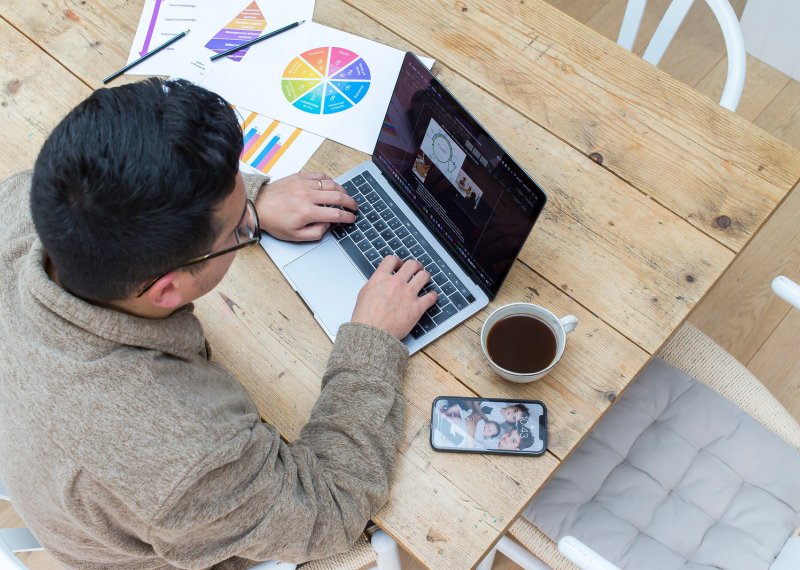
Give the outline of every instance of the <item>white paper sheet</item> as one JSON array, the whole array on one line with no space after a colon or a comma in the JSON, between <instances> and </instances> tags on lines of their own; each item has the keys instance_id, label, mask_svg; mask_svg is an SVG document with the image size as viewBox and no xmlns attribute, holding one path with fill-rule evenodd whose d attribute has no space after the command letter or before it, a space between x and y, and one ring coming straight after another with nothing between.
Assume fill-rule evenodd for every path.
<instances>
[{"instance_id":1,"label":"white paper sheet","mask_svg":"<svg viewBox=\"0 0 800 570\"><path fill-rule=\"evenodd\" d=\"M243 171L267 174L274 180L293 174L301 170L324 141L324 138L278 121L266 116L241 107L235 107L240 117L245 145L240 160L240 166Z\"/></svg>"},{"instance_id":2,"label":"white paper sheet","mask_svg":"<svg viewBox=\"0 0 800 570\"><path fill-rule=\"evenodd\" d=\"M128 63L160 45L178 33L190 29L191 33L168 48L133 68L129 73L136 75L168 75L197 81L205 72L204 65L197 66L198 61L207 62L209 56L299 20L309 20L313 17L314 0L242 0L235 2L212 0L145 0L141 18L129 55ZM229 56L236 60L245 59L250 48Z\"/></svg>"},{"instance_id":3,"label":"white paper sheet","mask_svg":"<svg viewBox=\"0 0 800 570\"><path fill-rule=\"evenodd\" d=\"M218 60L208 65L209 71L200 82L203 86L245 106L311 132L331 139L366 153L371 153L377 140L390 98L405 54L401 51L373 41L311 22L307 22L301 26L254 46L248 55L240 61ZM433 60L424 58L425 65L432 66Z\"/></svg>"}]
</instances>

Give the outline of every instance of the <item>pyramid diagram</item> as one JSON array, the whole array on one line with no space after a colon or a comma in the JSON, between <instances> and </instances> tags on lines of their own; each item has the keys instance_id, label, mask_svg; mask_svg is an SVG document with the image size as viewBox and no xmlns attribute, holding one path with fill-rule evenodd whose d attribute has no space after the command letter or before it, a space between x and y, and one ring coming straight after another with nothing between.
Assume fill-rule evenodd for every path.
<instances>
[{"instance_id":1,"label":"pyramid diagram","mask_svg":"<svg viewBox=\"0 0 800 570\"><path fill-rule=\"evenodd\" d=\"M217 53L235 47L258 37L267 26L267 22L256 1L253 1L222 29L204 46ZM250 48L246 48L227 57L234 61L240 61Z\"/></svg>"}]
</instances>

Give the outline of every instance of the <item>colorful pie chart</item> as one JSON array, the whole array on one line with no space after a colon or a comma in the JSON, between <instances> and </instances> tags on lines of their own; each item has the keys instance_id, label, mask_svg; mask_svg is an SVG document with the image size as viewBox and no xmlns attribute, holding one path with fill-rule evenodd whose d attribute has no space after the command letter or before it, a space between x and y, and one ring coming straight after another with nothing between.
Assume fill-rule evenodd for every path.
<instances>
[{"instance_id":1,"label":"colorful pie chart","mask_svg":"<svg viewBox=\"0 0 800 570\"><path fill-rule=\"evenodd\" d=\"M368 65L358 54L341 47L326 46L308 50L293 59L284 70L281 83L283 93L288 102L301 111L313 114L333 114L352 108L364 98L369 89L371 77Z\"/></svg>"}]
</instances>

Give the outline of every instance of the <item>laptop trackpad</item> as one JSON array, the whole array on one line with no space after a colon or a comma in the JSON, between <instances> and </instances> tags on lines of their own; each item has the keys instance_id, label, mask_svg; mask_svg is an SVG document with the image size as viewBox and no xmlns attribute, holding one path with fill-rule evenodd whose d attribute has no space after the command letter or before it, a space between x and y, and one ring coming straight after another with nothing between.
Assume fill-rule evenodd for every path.
<instances>
[{"instance_id":1,"label":"laptop trackpad","mask_svg":"<svg viewBox=\"0 0 800 570\"><path fill-rule=\"evenodd\" d=\"M316 248L284 267L284 271L327 332L329 336L334 337L340 325L351 320L352 312L355 305L358 293L366 280L334 240L329 238Z\"/></svg>"}]
</instances>

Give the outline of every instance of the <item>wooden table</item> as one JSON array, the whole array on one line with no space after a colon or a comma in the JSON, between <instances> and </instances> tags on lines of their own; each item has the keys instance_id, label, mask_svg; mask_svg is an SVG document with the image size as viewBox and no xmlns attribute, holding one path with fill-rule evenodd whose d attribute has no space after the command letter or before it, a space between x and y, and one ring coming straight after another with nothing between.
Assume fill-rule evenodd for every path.
<instances>
[{"instance_id":1,"label":"wooden table","mask_svg":"<svg viewBox=\"0 0 800 570\"><path fill-rule=\"evenodd\" d=\"M318 0L314 20L437 59L434 71L550 195L549 202L497 299L485 310L412 358L404 390L408 403L404 435L390 500L375 519L406 548L431 568L467 568L477 563L564 459L695 306L800 178L800 153L725 110L539 0L455 0L450 2L395 0ZM30 166L44 137L65 112L99 86L100 79L124 63L140 15L142 1L5 0L0 23L0 51L5 55L0 74L0 127L7 137L0 152L0 176ZM262 250L242 251L221 286L197 304L217 360L230 368L247 388L264 415L289 441L297 436L314 403L331 344ZM434 397L445 394L541 399L549 407L549 453L538 459L436 453L428 445L430 405ZM512 385L491 374L480 353L478 334L482 321L493 308L512 301L532 301L581 320L558 367L546 379L530 385ZM338 174L366 157L327 140L307 167Z\"/></svg>"}]
</instances>

